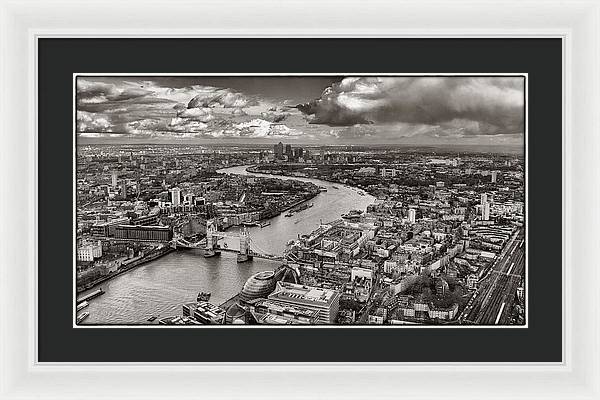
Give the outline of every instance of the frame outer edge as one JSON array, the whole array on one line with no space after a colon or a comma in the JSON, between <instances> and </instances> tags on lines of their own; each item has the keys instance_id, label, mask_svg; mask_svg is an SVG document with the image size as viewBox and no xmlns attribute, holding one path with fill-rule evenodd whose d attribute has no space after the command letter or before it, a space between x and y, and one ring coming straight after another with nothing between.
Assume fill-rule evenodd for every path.
<instances>
[{"instance_id":1,"label":"frame outer edge","mask_svg":"<svg viewBox=\"0 0 600 400\"><path fill-rule=\"evenodd\" d=\"M573 33L567 33L567 67L573 67L565 73L567 103L564 111L566 132L564 169L565 225L564 238L567 244L565 262L575 270L566 272L566 359L568 368L558 370L546 367L535 367L532 378L541 372L545 378L561 379L564 392L550 392L555 385L544 386L545 379L538 379L536 395L529 389L519 393L517 386L514 398L539 397L542 393L547 398L564 398L566 392L570 398L600 399L600 297L599 293L600 273L591 262L596 261L599 248L597 228L599 224L600 181L598 172L600 117L600 93L598 73L600 69L600 12L597 2L585 2L587 14L574 22ZM68 386L69 376L84 378L83 383L94 384L97 378L116 376L101 366L67 368L35 365L35 351L30 346L34 341L22 334L32 334L31 320L22 317L23 302L11 295L24 287L32 288L17 267L24 267L24 260L17 255L26 252L29 272L36 267L35 257L28 249L35 245L36 232L23 232L24 228L16 228L34 224L36 199L17 205L8 194L26 193L35 199L35 172L36 125L28 120L29 135L25 141L14 132L24 132L22 116L31 115L36 100L31 99L32 77L22 72L34 73L27 55L36 32L63 32L55 28L35 27L35 18L29 21L29 31L25 28L26 22L15 3L2 2L0 6L0 99L0 125L2 142L0 164L3 168L2 190L0 194L1 233L4 240L0 249L0 398L80 398L80 393L73 392ZM163 377L172 376L177 367L147 367L121 368L135 382L148 372L149 378L160 372ZM458 368L451 366L432 367L430 372L415 366L414 371L436 374L444 379L461 377L450 372ZM111 388L118 397L136 397L140 394L132 388L117 385ZM388 375L408 372L399 368L363 368L371 372L364 375L372 377L375 370ZM247 367L216 368L224 377L227 370L238 373L248 371ZM329 372L327 368L316 367L311 375L304 368L291 367L307 376L314 376L314 372ZM262 366L263 373L282 376L279 367ZM506 369L501 366L490 369L502 377L510 370L520 371L519 367ZM484 379L490 368L472 369L466 366L465 371L471 371ZM330 376L341 384L345 368L340 366L338 374ZM30 319L35 306L30 298L26 300ZM88 398L100 398L108 394L88 393ZM572 152L591 148L583 157ZM356 376L362 369L353 367L349 376ZM578 208L582 198L586 199L587 209ZM331 397L341 397L343 393L333 394L335 389L330 387ZM181 368L182 375L188 375L191 368ZM345 397L353 397L359 393L347 393ZM483 387L474 384L477 393ZM222 383L227 380L222 377L216 381ZM29 5L42 5L38 0ZM120 367L109 369L118 373ZM166 394L157 391L155 397ZM564 4L566 13L570 5ZM586 233L577 235L578 229Z\"/></svg>"}]
</instances>

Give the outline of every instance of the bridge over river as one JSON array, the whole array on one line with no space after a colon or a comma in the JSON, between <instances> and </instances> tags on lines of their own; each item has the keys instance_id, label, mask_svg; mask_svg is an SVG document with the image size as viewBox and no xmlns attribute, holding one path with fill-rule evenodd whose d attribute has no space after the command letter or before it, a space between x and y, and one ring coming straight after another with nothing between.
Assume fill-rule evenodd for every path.
<instances>
[{"instance_id":1,"label":"bridge over river","mask_svg":"<svg viewBox=\"0 0 600 400\"><path fill-rule=\"evenodd\" d=\"M204 257L213 257L220 254L221 251L233 252L237 254L237 262L245 262L257 258L279 261L283 261L287 258L283 255L271 254L262 249L253 241L251 236L245 227L236 233L221 232L217 230L214 220L207 221L206 237L198 242L193 243L186 240L182 235L176 234L171 242L171 246L175 248L186 249L201 249ZM229 243L220 243L220 239L233 239L238 241L239 245L237 248L229 247Z\"/></svg>"},{"instance_id":2,"label":"bridge over river","mask_svg":"<svg viewBox=\"0 0 600 400\"><path fill-rule=\"evenodd\" d=\"M280 266L281 260L255 257L245 262L237 262L237 253L228 249L238 250L240 241L239 233L245 228L239 227L219 233L218 248L223 252L218 256L205 258L201 247L193 247L174 252L136 268L100 285L106 294L91 300L88 309L90 316L83 322L87 324L148 324L147 319L151 316L162 317L181 313L181 304L195 300L198 293L202 291L212 292L211 302L215 304L224 303L240 291L244 283L252 274L266 270L273 270ZM269 254L283 257L288 242L297 238L298 234L309 233L318 227L320 223L333 220L352 209L364 209L375 200L370 195L361 196L355 188L314 179L276 176L279 179L293 179L310 182L328 189L311 200L314 206L289 217L282 215L269 219L270 225L263 227L248 227L247 232L250 238L250 250L264 256ZM240 175L274 177L274 176L246 172L247 165L220 170L219 172Z\"/></svg>"}]
</instances>

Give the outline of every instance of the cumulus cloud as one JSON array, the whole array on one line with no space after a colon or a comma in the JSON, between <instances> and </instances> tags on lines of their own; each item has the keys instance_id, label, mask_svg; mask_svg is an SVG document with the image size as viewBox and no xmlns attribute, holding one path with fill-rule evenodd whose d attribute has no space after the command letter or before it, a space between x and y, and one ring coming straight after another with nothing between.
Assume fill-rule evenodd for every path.
<instances>
[{"instance_id":1,"label":"cumulus cloud","mask_svg":"<svg viewBox=\"0 0 600 400\"><path fill-rule=\"evenodd\" d=\"M233 131L237 136L257 138L263 138L270 137L274 138L285 137L290 137L302 135L301 131L289 128L286 125L275 123L261 119L254 119L248 122L237 124L233 126L234 130Z\"/></svg>"},{"instance_id":2,"label":"cumulus cloud","mask_svg":"<svg viewBox=\"0 0 600 400\"><path fill-rule=\"evenodd\" d=\"M177 112L177 116L182 119L186 119L203 122L207 122L215 118L210 108L195 108L187 109L187 108Z\"/></svg>"},{"instance_id":3,"label":"cumulus cloud","mask_svg":"<svg viewBox=\"0 0 600 400\"><path fill-rule=\"evenodd\" d=\"M261 113L261 118L275 123L284 121L286 118L290 116L290 113L277 111L273 108L272 108L267 111Z\"/></svg>"},{"instance_id":4,"label":"cumulus cloud","mask_svg":"<svg viewBox=\"0 0 600 400\"><path fill-rule=\"evenodd\" d=\"M188 104L188 108L208 108L212 107L235 108L242 108L259 104L256 100L250 98L241 93L229 89L225 89L210 87L205 87L201 90L197 90L199 93L190 100Z\"/></svg>"},{"instance_id":5,"label":"cumulus cloud","mask_svg":"<svg viewBox=\"0 0 600 400\"><path fill-rule=\"evenodd\" d=\"M230 89L199 85L193 85L179 88L163 87L152 81L132 81L113 79L96 80L84 78L77 78L77 133L89 137L101 137L108 132L130 136L164 136L183 137L210 136L212 131L217 136L221 136L226 129L238 134L246 132L232 127L241 118L248 118L244 108L258 106L257 100ZM228 121L227 117L239 119L237 121Z\"/></svg>"},{"instance_id":6,"label":"cumulus cloud","mask_svg":"<svg viewBox=\"0 0 600 400\"><path fill-rule=\"evenodd\" d=\"M105 115L101 114L95 114L82 111L77 111L77 130L80 132L111 132L112 125L109 121L109 117Z\"/></svg>"},{"instance_id":7,"label":"cumulus cloud","mask_svg":"<svg viewBox=\"0 0 600 400\"><path fill-rule=\"evenodd\" d=\"M524 79L519 77L360 77L358 78L346 78L325 89L319 98L307 103L297 105L298 109L307 115L312 116L310 123L334 126L350 126L358 124L385 124L402 123L416 125L426 125L436 129L446 129L457 134L507 134L524 132L523 112L524 108Z\"/></svg>"}]
</instances>

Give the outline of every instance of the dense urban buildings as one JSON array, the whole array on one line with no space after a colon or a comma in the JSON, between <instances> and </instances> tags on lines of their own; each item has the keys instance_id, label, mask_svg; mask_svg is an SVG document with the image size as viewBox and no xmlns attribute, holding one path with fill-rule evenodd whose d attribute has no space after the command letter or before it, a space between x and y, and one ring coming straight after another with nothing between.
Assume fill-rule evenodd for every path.
<instances>
[{"instance_id":1,"label":"dense urban buildings","mask_svg":"<svg viewBox=\"0 0 600 400\"><path fill-rule=\"evenodd\" d=\"M159 319L160 324L234 323L243 324L521 324L525 323L524 250L525 209L523 157L515 153L442 152L426 148L350 146L338 147L296 146L280 143L268 146L83 146L78 151L77 214L77 289L82 292L142 264L175 251L196 251L199 258L218 256L223 251L237 251L238 262L278 262L282 267L257 272L238 288L238 293L220 304L185 302L179 319L176 314ZM319 220L312 231L298 232L279 255L258 248L248 228L266 232L274 219L293 224L295 214L309 216L315 199L334 191L349 190L359 197L372 199L364 209L348 208L344 213ZM226 172L240 165L244 175ZM225 247L228 234L232 248ZM493 309L482 317L484 309ZM504 286L499 293L498 281Z\"/></svg>"}]
</instances>

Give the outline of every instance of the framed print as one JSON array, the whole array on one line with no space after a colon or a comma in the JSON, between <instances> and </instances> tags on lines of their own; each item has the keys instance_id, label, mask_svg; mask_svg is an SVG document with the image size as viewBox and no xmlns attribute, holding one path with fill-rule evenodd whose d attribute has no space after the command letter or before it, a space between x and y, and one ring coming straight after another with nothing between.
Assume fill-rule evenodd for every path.
<instances>
[{"instance_id":1,"label":"framed print","mask_svg":"<svg viewBox=\"0 0 600 400\"><path fill-rule=\"evenodd\" d=\"M200 391L209 396L239 397L242 393L227 384L233 373L250 398L297 388L296 397L352 397L405 395L430 397L446 395L482 398L492 386L497 397L598 398L597 272L592 268L597 242L597 128L598 6L594 2L560 6L536 2L545 19L528 4L515 16L516 3L473 5L459 2L452 10L429 3L396 5L380 2L359 16L332 3L283 7L264 1L215 5L175 4L179 21L167 21L159 32L142 31L166 15L153 5L115 4L113 9L92 3L89 13L61 3L34 9L11 3L2 6L8 34L3 37L3 119L6 162L5 230L2 269L2 398L102 396L193 397ZM332 11L339 14L329 33L313 31ZM67 29L67 19L48 17L73 13L74 25ZM198 29L195 17L203 13L206 24ZM473 393L464 394L465 383L472 381ZM424 32L434 23L441 33Z\"/></svg>"},{"instance_id":2,"label":"framed print","mask_svg":"<svg viewBox=\"0 0 600 400\"><path fill-rule=\"evenodd\" d=\"M559 189L530 178L537 170L558 173L560 165L550 162L561 153L561 114L544 112L561 104L562 43L559 38L466 40L438 39L264 39L123 39L39 40L41 92L60 92L63 61L76 47L83 65L69 64L70 111L63 125L53 119L65 114L56 102L40 102L40 114L49 116L39 131L71 129L72 135L65 138L64 166L77 171L68 188L77 206L44 200L40 207L73 212L72 244L70 277L39 265L40 316L69 297L69 326L40 320L40 330L51 344L55 334L81 346L93 335L109 335L127 346L117 351L108 340L83 353L48 344L38 346L41 359L133 361L149 346L144 341L194 338L215 346L194 348L176 356L167 348L152 351L159 361L260 361L459 361L562 361L561 318L544 319L544 312L560 306L561 274L559 236L543 237L555 251L542 251L528 240L534 229L551 223L543 215L560 211ZM206 72L182 73L175 68L164 73L144 72L148 50L134 51L145 44L158 59L165 50L187 53L201 46ZM427 56L445 51L451 46L463 55L481 54L476 71L432 72ZM360 53L377 44L380 55L401 52L416 62L396 64L389 58L371 58L369 65L353 66L347 50ZM293 341L302 351L286 354L243 346L234 352L221 351L226 341L249 340L260 349L272 343ZM456 344L428 354L393 344L398 339L424 346L443 330ZM228 72L226 54L236 55L251 48L257 60L244 72ZM319 55L319 72L287 72L292 64L296 69L309 54ZM68 256L47 238L41 241L41 260ZM41 171L52 192L67 181L49 167ZM495 347L484 353L463 349L475 341L494 341ZM373 342L377 351L349 347L360 337ZM544 261L544 285L528 285L539 273L533 266ZM41 133L41 145L58 150L58 138ZM274 46L287 53L279 65L268 58ZM544 151L538 156L535 130L544 128ZM543 86L545 100L530 101L529 94ZM132 64L130 73L110 71ZM104 60L86 63L93 52ZM128 49L118 55L113 43Z\"/></svg>"}]
</instances>

